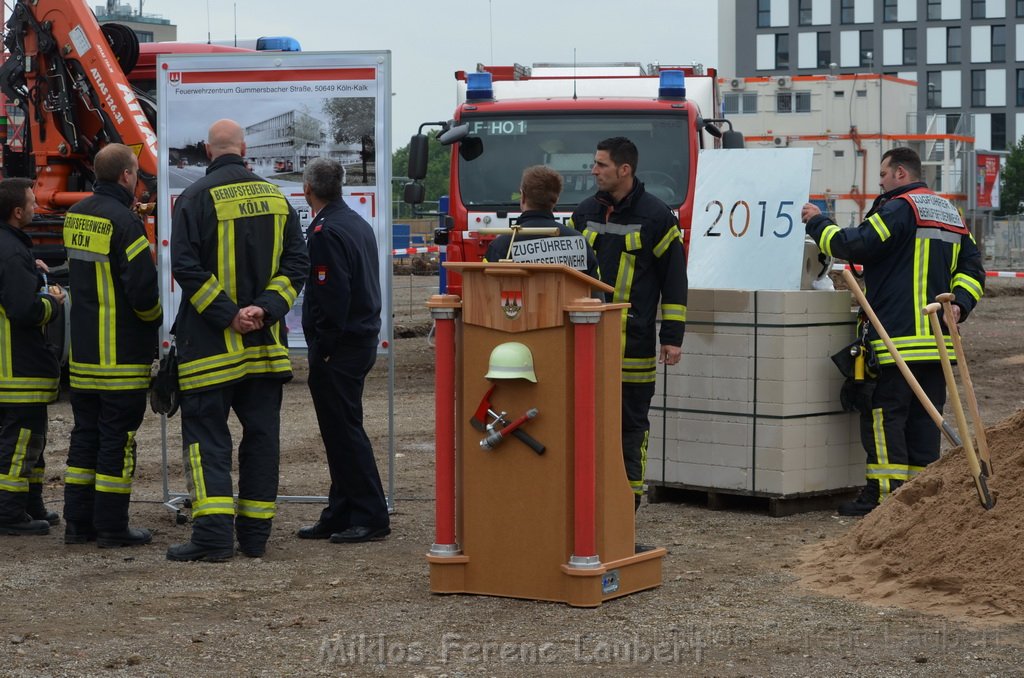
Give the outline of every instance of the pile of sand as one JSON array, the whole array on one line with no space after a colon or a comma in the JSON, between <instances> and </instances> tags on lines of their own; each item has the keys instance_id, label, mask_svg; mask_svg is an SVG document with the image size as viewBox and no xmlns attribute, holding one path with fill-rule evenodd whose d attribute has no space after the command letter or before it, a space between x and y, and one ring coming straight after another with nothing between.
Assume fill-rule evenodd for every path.
<instances>
[{"instance_id":1,"label":"pile of sand","mask_svg":"<svg viewBox=\"0 0 1024 678\"><path fill-rule=\"evenodd\" d=\"M898 491L844 535L806 550L797 571L802 583L815 590L875 605L905 607L963 620L1005 623L1024 622L1024 410L986 431L994 473L988 484L997 502L991 511L982 507L962 449L955 448Z\"/></svg>"}]
</instances>

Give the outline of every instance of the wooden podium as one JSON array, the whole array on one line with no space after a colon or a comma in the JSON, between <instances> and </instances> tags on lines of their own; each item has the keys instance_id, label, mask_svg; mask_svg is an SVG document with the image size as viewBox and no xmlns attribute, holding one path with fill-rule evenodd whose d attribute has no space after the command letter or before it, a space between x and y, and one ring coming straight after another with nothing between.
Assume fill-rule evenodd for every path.
<instances>
[{"instance_id":1,"label":"wooden podium","mask_svg":"<svg viewBox=\"0 0 1024 678\"><path fill-rule=\"evenodd\" d=\"M454 263L445 265L462 275L465 298L436 294L428 303L436 323L436 538L428 556L432 593L470 593L564 602L574 606L595 607L604 601L661 585L662 547L635 553L633 496L625 474L620 432L621 311L627 304L607 304L591 297L592 290L611 291L610 287L562 264ZM486 435L471 423L485 399L511 423L533 407L539 413L520 428L546 447L541 455L510 434L488 450L480 445ZM524 343L531 352L537 383L521 378L487 380L491 352L497 345L512 341Z\"/></svg>"}]
</instances>

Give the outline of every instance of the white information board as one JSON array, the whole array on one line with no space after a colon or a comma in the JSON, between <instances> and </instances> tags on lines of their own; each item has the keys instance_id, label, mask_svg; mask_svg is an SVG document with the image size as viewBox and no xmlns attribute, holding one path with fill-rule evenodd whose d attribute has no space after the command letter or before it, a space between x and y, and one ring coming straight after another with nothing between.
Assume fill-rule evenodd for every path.
<instances>
[{"instance_id":1,"label":"white information board","mask_svg":"<svg viewBox=\"0 0 1024 678\"><path fill-rule=\"evenodd\" d=\"M563 264L575 269L586 272L587 268L587 247L585 239L581 236L546 237L513 241L511 249L511 261L518 263L544 263Z\"/></svg>"},{"instance_id":2,"label":"white information board","mask_svg":"<svg viewBox=\"0 0 1024 678\"><path fill-rule=\"evenodd\" d=\"M703 152L699 155L687 270L690 287L753 290L800 290L803 263L805 231L799 213L809 197L813 150L807 149L720 149Z\"/></svg>"},{"instance_id":3,"label":"white information board","mask_svg":"<svg viewBox=\"0 0 1024 678\"><path fill-rule=\"evenodd\" d=\"M287 53L256 52L240 54L162 55L157 64L158 127L160 172L158 176L157 241L164 320L161 351L166 351L170 329L180 303L180 295L171 276L170 255L171 214L174 200L189 184L205 175L207 162L204 145L209 126L220 118L237 120L245 132L247 166L258 175L278 185L300 215L304 232L313 218L302 194L301 173L307 162L320 156L338 159L347 170L343 194L347 204L370 223L377 239L382 294L381 329L377 350L387 352L391 342L391 87L390 52ZM300 295L286 321L290 348L303 348Z\"/></svg>"}]
</instances>

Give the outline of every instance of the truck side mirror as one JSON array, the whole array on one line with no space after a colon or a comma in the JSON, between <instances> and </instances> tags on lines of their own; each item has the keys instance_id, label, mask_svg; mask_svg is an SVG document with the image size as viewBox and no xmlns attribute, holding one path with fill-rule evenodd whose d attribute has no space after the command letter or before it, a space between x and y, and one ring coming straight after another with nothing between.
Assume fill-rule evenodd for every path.
<instances>
[{"instance_id":1,"label":"truck side mirror","mask_svg":"<svg viewBox=\"0 0 1024 678\"><path fill-rule=\"evenodd\" d=\"M417 205L423 203L425 199L425 189L424 185L417 182L413 182L405 184L403 192L403 199L405 203L412 205Z\"/></svg>"},{"instance_id":2,"label":"truck side mirror","mask_svg":"<svg viewBox=\"0 0 1024 678\"><path fill-rule=\"evenodd\" d=\"M409 145L408 167L407 176L415 181L424 179L427 175L428 151L428 139L427 135L421 134L416 134L411 137ZM407 189L412 184L406 184Z\"/></svg>"},{"instance_id":3,"label":"truck side mirror","mask_svg":"<svg viewBox=\"0 0 1024 678\"><path fill-rule=\"evenodd\" d=\"M722 146L726 149L737 149L745 147L745 139L742 132L731 130L722 132Z\"/></svg>"},{"instance_id":4,"label":"truck side mirror","mask_svg":"<svg viewBox=\"0 0 1024 678\"><path fill-rule=\"evenodd\" d=\"M467 123L460 125L453 125L444 130L438 137L439 143L443 146L447 146L460 141L468 136L469 132L469 127Z\"/></svg>"}]
</instances>

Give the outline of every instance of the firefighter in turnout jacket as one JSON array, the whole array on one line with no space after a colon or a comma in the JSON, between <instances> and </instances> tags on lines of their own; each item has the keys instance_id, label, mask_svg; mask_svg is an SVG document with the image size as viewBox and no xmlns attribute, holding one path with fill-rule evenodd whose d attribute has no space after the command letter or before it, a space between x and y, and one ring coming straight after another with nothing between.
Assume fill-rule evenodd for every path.
<instances>
[{"instance_id":1,"label":"firefighter in turnout jacket","mask_svg":"<svg viewBox=\"0 0 1024 678\"><path fill-rule=\"evenodd\" d=\"M867 300L933 404L940 412L945 404L946 392L939 356L928 318L921 311L941 293L954 293L953 318L942 318L942 325L964 321L983 294L985 276L978 247L955 207L949 201L929 190L921 180L921 161L915 150L897 147L883 154L880 172L881 195L874 202L863 224L841 229L810 202L801 211L806 230L825 254L863 265ZM865 515L889 494L939 456L940 433L909 387L874 327L869 327L866 338L879 366L869 404L861 412L861 438L867 455L866 484L857 500L839 504L841 515ZM952 342L947 333L944 338L951 354Z\"/></svg>"},{"instance_id":2,"label":"firefighter in turnout jacket","mask_svg":"<svg viewBox=\"0 0 1024 678\"><path fill-rule=\"evenodd\" d=\"M177 199L172 220L171 254L173 275L183 294L176 321L183 448L192 485L192 539L188 543L171 546L166 553L170 561L226 560L234 556L234 531L243 555L261 557L271 530L279 479L279 426L283 383L292 377L284 319L304 285L309 265L298 216L279 189L246 169L243 158L246 148L241 127L230 119L212 124L206 148L210 161L205 177L191 184ZM231 470L232 442L227 420L232 409L244 429L238 448L239 475L237 517L233 497Z\"/></svg>"},{"instance_id":3,"label":"firefighter in turnout jacket","mask_svg":"<svg viewBox=\"0 0 1024 678\"><path fill-rule=\"evenodd\" d=\"M21 230L32 221L36 204L30 179L13 178L0 181L0 535L47 534L51 523L42 504L43 455L47 428L47 404L57 399L60 368L56 356L45 343L43 327L59 318L65 294L58 285L40 292L43 281L31 253L31 238Z\"/></svg>"},{"instance_id":4,"label":"firefighter in turnout jacket","mask_svg":"<svg viewBox=\"0 0 1024 678\"><path fill-rule=\"evenodd\" d=\"M515 221L517 225L526 228L557 228L557 236L517 233L498 236L489 246L484 257L485 261L496 262L504 260L511 254L511 261L518 261L514 251L510 253L510 247L513 241L517 243L548 237L567 237L582 238L577 230L555 219L553 211L557 205L563 186L563 178L558 172L544 165L535 165L526 168L522 174L519 191L521 214ZM586 244L584 253L569 265L596 279L601 279L596 256L591 246ZM603 293L598 292L594 295L603 301L605 297Z\"/></svg>"},{"instance_id":5,"label":"firefighter in turnout jacket","mask_svg":"<svg viewBox=\"0 0 1024 678\"><path fill-rule=\"evenodd\" d=\"M648 411L654 394L657 363L673 365L679 363L686 319L687 279L685 255L676 219L664 203L644 190L644 184L635 178L638 156L636 146L627 138L615 137L598 143L592 170L598 189L596 195L580 202L569 223L581 231L596 252L602 281L614 287L613 303L628 302L632 305L622 313L622 443L627 475L638 507L643 491L649 431ZM657 331L657 316L660 308L662 326ZM660 342L660 351L656 350L656 340Z\"/></svg>"},{"instance_id":6,"label":"firefighter in turnout jacket","mask_svg":"<svg viewBox=\"0 0 1024 678\"><path fill-rule=\"evenodd\" d=\"M72 295L70 372L71 402L74 416L65 475L65 544L79 544L95 540L101 548L147 544L152 539L149 530L129 527L129 505L136 462L136 433L144 418L152 363L157 351L157 333L162 317L156 268L141 219L133 210L138 173L138 161L130 147L114 143L101 148L93 161L96 178L93 195L75 204L66 215L62 236L68 254Z\"/></svg>"}]
</instances>

